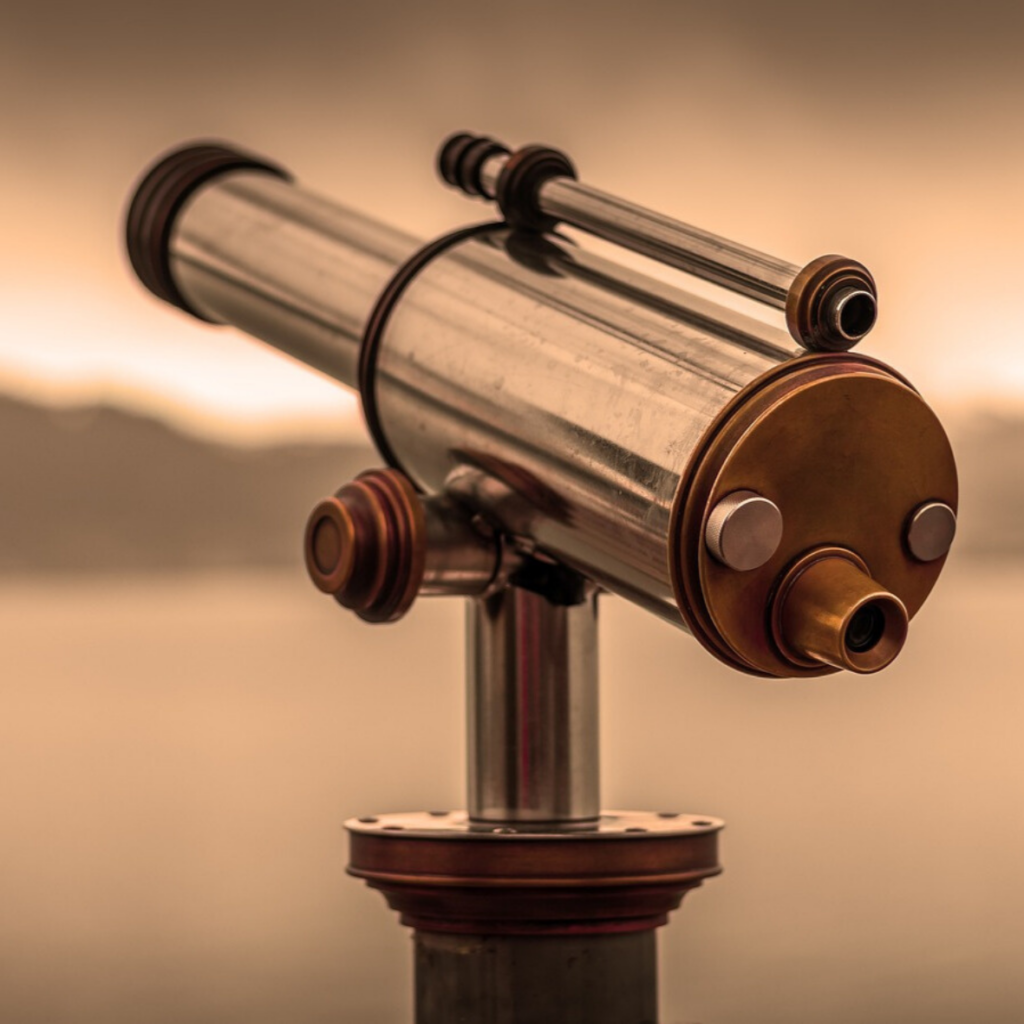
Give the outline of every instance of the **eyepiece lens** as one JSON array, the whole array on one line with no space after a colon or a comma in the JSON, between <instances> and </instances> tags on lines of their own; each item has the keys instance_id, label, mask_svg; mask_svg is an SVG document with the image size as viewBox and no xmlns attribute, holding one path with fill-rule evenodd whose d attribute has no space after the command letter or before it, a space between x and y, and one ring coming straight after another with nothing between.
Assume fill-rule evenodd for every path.
<instances>
[{"instance_id":1,"label":"eyepiece lens","mask_svg":"<svg viewBox=\"0 0 1024 1024\"><path fill-rule=\"evenodd\" d=\"M877 313L876 301L873 296L865 292L857 292L852 295L843 303L839 316L839 322L842 333L848 338L858 340L868 333L874 325Z\"/></svg>"},{"instance_id":2,"label":"eyepiece lens","mask_svg":"<svg viewBox=\"0 0 1024 1024\"><path fill-rule=\"evenodd\" d=\"M884 635L886 623L885 614L877 604L867 604L861 608L853 615L847 627L845 635L845 644L848 650L855 653L864 653L874 648Z\"/></svg>"}]
</instances>

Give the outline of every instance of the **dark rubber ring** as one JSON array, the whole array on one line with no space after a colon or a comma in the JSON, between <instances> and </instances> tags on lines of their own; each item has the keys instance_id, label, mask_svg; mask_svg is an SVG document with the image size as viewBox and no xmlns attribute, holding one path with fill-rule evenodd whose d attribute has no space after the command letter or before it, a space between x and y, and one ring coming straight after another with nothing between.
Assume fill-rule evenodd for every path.
<instances>
[{"instance_id":1,"label":"dark rubber ring","mask_svg":"<svg viewBox=\"0 0 1024 1024\"><path fill-rule=\"evenodd\" d=\"M287 181L293 180L289 174L277 166L245 152L216 142L192 144L173 150L158 160L146 173L135 190L125 220L125 242L129 260L141 282L157 297L207 322L208 318L191 307L178 288L170 269L169 244L176 216L195 190L215 177L231 171L250 170L268 173Z\"/></svg>"},{"instance_id":2,"label":"dark rubber ring","mask_svg":"<svg viewBox=\"0 0 1024 1024\"><path fill-rule=\"evenodd\" d=\"M395 273L379 297L367 322L361 342L358 366L358 384L365 423L378 450L388 465L405 473L405 471L386 438L379 417L375 385L377 359L385 328L391 312L407 287L424 267L447 249L471 237L505 227L501 221L473 225L456 230L429 243L412 255Z\"/></svg>"},{"instance_id":3,"label":"dark rubber ring","mask_svg":"<svg viewBox=\"0 0 1024 1024\"><path fill-rule=\"evenodd\" d=\"M492 156L510 154L508 148L488 138L480 138L462 152L458 162L458 182L463 191L470 196L485 196L481 176L483 165Z\"/></svg>"},{"instance_id":4,"label":"dark rubber ring","mask_svg":"<svg viewBox=\"0 0 1024 1024\"><path fill-rule=\"evenodd\" d=\"M437 164L437 171L442 180L453 188L462 188L459 176L459 165L462 155L468 147L478 141L479 137L463 132L450 136L442 145L438 153Z\"/></svg>"},{"instance_id":5,"label":"dark rubber ring","mask_svg":"<svg viewBox=\"0 0 1024 1024\"><path fill-rule=\"evenodd\" d=\"M538 207L537 199L539 190L544 183L555 177L577 178L576 169L567 155L553 148L535 145L521 148L510 156L499 176L496 199L505 218L513 227L535 231L551 231L559 220L543 214Z\"/></svg>"}]
</instances>

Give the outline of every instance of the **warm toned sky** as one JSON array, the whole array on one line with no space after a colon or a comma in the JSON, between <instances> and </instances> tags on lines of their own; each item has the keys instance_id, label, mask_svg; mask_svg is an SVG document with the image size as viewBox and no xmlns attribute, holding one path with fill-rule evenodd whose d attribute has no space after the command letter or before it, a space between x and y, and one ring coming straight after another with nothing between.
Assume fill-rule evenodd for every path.
<instances>
[{"instance_id":1,"label":"warm toned sky","mask_svg":"<svg viewBox=\"0 0 1024 1024\"><path fill-rule=\"evenodd\" d=\"M1007 4L581 3L442 3L208 2L147 5L134 0L98 0L89 4L7 4L0 21L0 388L54 400L104 397L163 412L196 429L230 436L359 430L353 402L336 387L227 330L207 329L148 299L125 272L118 243L122 205L136 175L161 150L195 136L224 136L282 161L306 184L425 236L479 215L479 210L435 183L431 163L437 142L455 128L484 130L514 143L543 140L571 151L585 180L797 262L835 250L864 260L881 284L881 322L864 349L893 362L941 406L1024 406L1024 329L1018 308L1024 141L1020 120L1024 90L1024 5Z\"/></svg>"}]
</instances>

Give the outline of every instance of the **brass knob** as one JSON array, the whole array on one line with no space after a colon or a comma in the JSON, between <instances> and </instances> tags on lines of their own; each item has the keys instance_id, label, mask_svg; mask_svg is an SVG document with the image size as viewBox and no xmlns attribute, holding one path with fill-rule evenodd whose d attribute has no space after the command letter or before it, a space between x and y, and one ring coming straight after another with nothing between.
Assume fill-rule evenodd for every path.
<instances>
[{"instance_id":1,"label":"brass knob","mask_svg":"<svg viewBox=\"0 0 1024 1024\"><path fill-rule=\"evenodd\" d=\"M407 477L395 469L370 470L340 489L335 495L320 502L309 516L305 534L305 560L308 573L319 590L334 596L339 603L369 622L393 622L406 613L416 597L424 575L426 540L425 519L420 497Z\"/></svg>"}]
</instances>

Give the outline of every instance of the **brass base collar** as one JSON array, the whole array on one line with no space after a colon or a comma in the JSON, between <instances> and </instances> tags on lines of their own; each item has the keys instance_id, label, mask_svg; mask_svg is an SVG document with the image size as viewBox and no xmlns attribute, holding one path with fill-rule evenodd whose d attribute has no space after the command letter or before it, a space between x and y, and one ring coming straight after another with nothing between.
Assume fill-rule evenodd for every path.
<instances>
[{"instance_id":1,"label":"brass base collar","mask_svg":"<svg viewBox=\"0 0 1024 1024\"><path fill-rule=\"evenodd\" d=\"M687 892L720 871L716 841L722 821L694 815L607 811L592 828L538 831L471 823L463 812L384 815L345 822L350 835L350 873L382 892L405 924L420 931L499 935L532 934L597 934L649 930L664 924Z\"/></svg>"}]
</instances>

